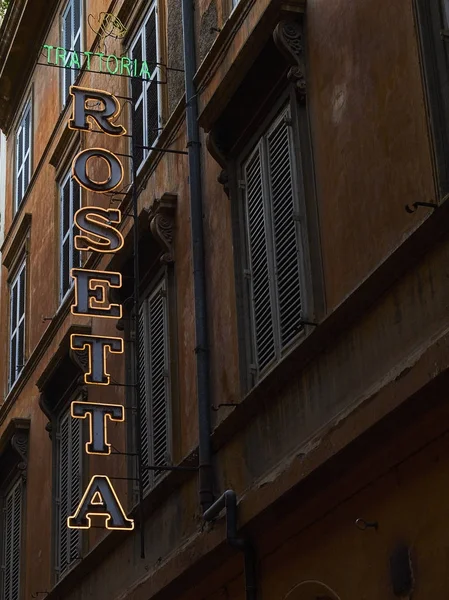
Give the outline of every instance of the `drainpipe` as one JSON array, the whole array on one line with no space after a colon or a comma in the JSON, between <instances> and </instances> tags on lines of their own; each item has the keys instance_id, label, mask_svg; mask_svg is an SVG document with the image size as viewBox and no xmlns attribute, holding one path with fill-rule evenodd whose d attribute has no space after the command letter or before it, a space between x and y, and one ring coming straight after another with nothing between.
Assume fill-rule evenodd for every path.
<instances>
[{"instance_id":1,"label":"drainpipe","mask_svg":"<svg viewBox=\"0 0 449 600\"><path fill-rule=\"evenodd\" d=\"M226 509L226 533L227 541L231 547L243 552L245 564L245 578L246 600L256 600L257 595L256 582L256 559L254 549L252 545L249 541L237 536L237 500L235 492L231 490L227 490L209 509L204 512L203 519L209 522L216 518L223 509Z\"/></svg>"},{"instance_id":2,"label":"drainpipe","mask_svg":"<svg viewBox=\"0 0 449 600\"><path fill-rule=\"evenodd\" d=\"M209 522L216 518L222 510L226 508L226 523L227 541L230 546L244 553L246 600L256 600L256 559L253 547L249 541L237 536L237 501L235 492L231 490L227 491L214 503L213 491L210 436L211 430L210 411L209 352L208 347L204 247L201 172L201 148L198 121L198 110L197 93L194 81L196 69L195 27L194 18L194 0L182 0L186 107L187 137L191 214L192 249L193 254L195 309L197 381L199 432L199 494L204 520Z\"/></svg>"},{"instance_id":3,"label":"drainpipe","mask_svg":"<svg viewBox=\"0 0 449 600\"><path fill-rule=\"evenodd\" d=\"M201 176L201 148L198 121L197 91L193 80L196 70L195 29L194 16L194 0L182 0L186 108L187 138L189 165L189 174L193 268L195 308L197 388L199 429L199 494L202 511L206 511L213 502L213 495L210 434L211 430L210 407L211 407L209 374L210 366L208 343L204 248L202 191Z\"/></svg>"}]
</instances>

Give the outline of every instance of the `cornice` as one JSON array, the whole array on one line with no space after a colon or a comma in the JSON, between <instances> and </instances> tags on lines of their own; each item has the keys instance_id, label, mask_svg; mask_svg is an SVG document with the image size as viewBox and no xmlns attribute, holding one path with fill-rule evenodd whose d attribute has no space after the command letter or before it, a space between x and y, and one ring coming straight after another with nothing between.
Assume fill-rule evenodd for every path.
<instances>
[{"instance_id":1,"label":"cornice","mask_svg":"<svg viewBox=\"0 0 449 600\"><path fill-rule=\"evenodd\" d=\"M11 267L17 254L21 249L26 239L26 237L31 227L32 217L31 213L23 213L21 220L16 222L15 225L11 243L6 248L6 243L1 249L3 257L3 265L9 270ZM11 236L8 236L8 241L11 240Z\"/></svg>"},{"instance_id":2,"label":"cornice","mask_svg":"<svg viewBox=\"0 0 449 600\"><path fill-rule=\"evenodd\" d=\"M58 2L58 0L13 0L0 30L0 129L8 134L25 85L35 64L39 50Z\"/></svg>"},{"instance_id":3,"label":"cornice","mask_svg":"<svg viewBox=\"0 0 449 600\"><path fill-rule=\"evenodd\" d=\"M70 315L70 307L74 301L74 291L72 289L45 331L29 357L13 387L9 392L0 407L0 426L5 420L10 410L23 389L31 377L45 353L53 341L57 333L66 325L67 329L74 326L78 327L82 331L83 325L78 325L68 322L65 324L66 317Z\"/></svg>"},{"instance_id":4,"label":"cornice","mask_svg":"<svg viewBox=\"0 0 449 600\"><path fill-rule=\"evenodd\" d=\"M202 108L199 118L199 123L206 132L210 131L215 121L243 79L247 71L265 42L272 35L276 25L281 19L292 18L305 12L305 0L272 0L259 15L257 21L242 46L237 53L231 69L226 72L216 88L211 98ZM243 30L250 13L257 8L261 0L241 0L224 25L197 71L194 80L200 96L205 90L223 62L239 32Z\"/></svg>"}]
</instances>

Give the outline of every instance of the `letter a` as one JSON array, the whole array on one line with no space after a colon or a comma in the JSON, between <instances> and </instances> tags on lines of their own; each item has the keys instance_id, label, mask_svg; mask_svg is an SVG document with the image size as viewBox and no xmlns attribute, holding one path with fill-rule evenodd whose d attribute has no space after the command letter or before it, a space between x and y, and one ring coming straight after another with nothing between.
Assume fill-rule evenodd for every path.
<instances>
[{"instance_id":1,"label":"letter a","mask_svg":"<svg viewBox=\"0 0 449 600\"><path fill-rule=\"evenodd\" d=\"M134 520L127 518L114 489L111 482L107 476L97 475L92 478L74 515L67 518L67 526L72 529L89 529L92 525L91 521L92 517L101 517L105 518L105 527L110 530L130 530L134 529Z\"/></svg>"}]
</instances>

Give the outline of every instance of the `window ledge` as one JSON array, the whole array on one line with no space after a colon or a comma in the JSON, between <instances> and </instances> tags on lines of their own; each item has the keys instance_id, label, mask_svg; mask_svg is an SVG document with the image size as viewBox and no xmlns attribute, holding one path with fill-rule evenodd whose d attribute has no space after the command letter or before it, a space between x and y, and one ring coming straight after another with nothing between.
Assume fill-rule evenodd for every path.
<instances>
[{"instance_id":1,"label":"window ledge","mask_svg":"<svg viewBox=\"0 0 449 600\"><path fill-rule=\"evenodd\" d=\"M260 408L261 403L268 397L276 395L282 382L288 381L304 369L306 365L333 343L337 337L346 331L361 318L390 287L411 268L416 264L416 255L422 257L444 237L448 235L446 224L449 213L449 202L445 202L422 222L418 223L416 229L372 272L330 313L300 342L289 351L280 362L262 377L258 382L243 398L236 408L231 410L225 419L219 422L213 430L212 443L215 452L219 450L227 441L248 424Z\"/></svg>"},{"instance_id":2,"label":"window ledge","mask_svg":"<svg viewBox=\"0 0 449 600\"><path fill-rule=\"evenodd\" d=\"M273 32L276 25L280 19L292 15L303 14L305 7L305 0L300 0L294 3L286 3L281 0L274 0L270 3L265 0L266 6L258 14L254 14L254 24L252 29L239 47L235 49L232 65L224 74L213 90L208 95L208 101L202 105L199 120L200 125L208 132L238 87L266 41ZM242 30L247 30L243 26L256 5L262 4L262 0L240 0L239 4L234 8L198 69L193 80L198 90L207 89L210 85L210 81L217 73L222 63L229 57L232 44Z\"/></svg>"},{"instance_id":3,"label":"window ledge","mask_svg":"<svg viewBox=\"0 0 449 600\"><path fill-rule=\"evenodd\" d=\"M72 290L58 310L29 357L20 374L13 386L7 394L2 405L0 405L0 427L5 420L11 408L39 363L47 349L62 326L65 318L70 312L70 307L73 302L74 296L73 288Z\"/></svg>"}]
</instances>

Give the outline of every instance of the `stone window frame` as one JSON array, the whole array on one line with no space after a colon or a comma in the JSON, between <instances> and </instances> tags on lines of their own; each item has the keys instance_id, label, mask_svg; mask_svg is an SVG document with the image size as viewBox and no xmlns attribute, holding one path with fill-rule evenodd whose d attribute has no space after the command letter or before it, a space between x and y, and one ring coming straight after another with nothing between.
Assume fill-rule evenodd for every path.
<instances>
[{"instance_id":1,"label":"stone window frame","mask_svg":"<svg viewBox=\"0 0 449 600\"><path fill-rule=\"evenodd\" d=\"M278 79L272 82L261 100L258 110L251 114L240 109L242 97L245 93L246 78L242 83L243 89L237 88L227 105L209 126L207 145L209 152L222 168L218 178L230 200L236 296L236 308L238 332L240 385L242 397L251 392L265 376L273 372L288 354L300 345L314 330L326 312L318 211L309 118L307 105L305 20L303 16L296 16L273 23L264 46L260 46L260 58L267 52L274 52L273 44L281 54L277 57ZM248 308L247 282L243 260L246 251L244 233L242 229L242 205L241 177L239 173L241 160L249 153L270 121L288 100L292 108L297 159L303 190L301 197L300 217L303 221L301 245L305 253L304 264L303 288L307 297L301 319L304 334L286 348L281 357L262 373L258 373L252 362L251 314ZM256 59L246 69L246 75L257 79L256 85L265 80L261 78L262 63ZM237 122L240 126L237 131L232 121L237 105L239 112ZM230 132L225 122L230 122Z\"/></svg>"}]
</instances>

